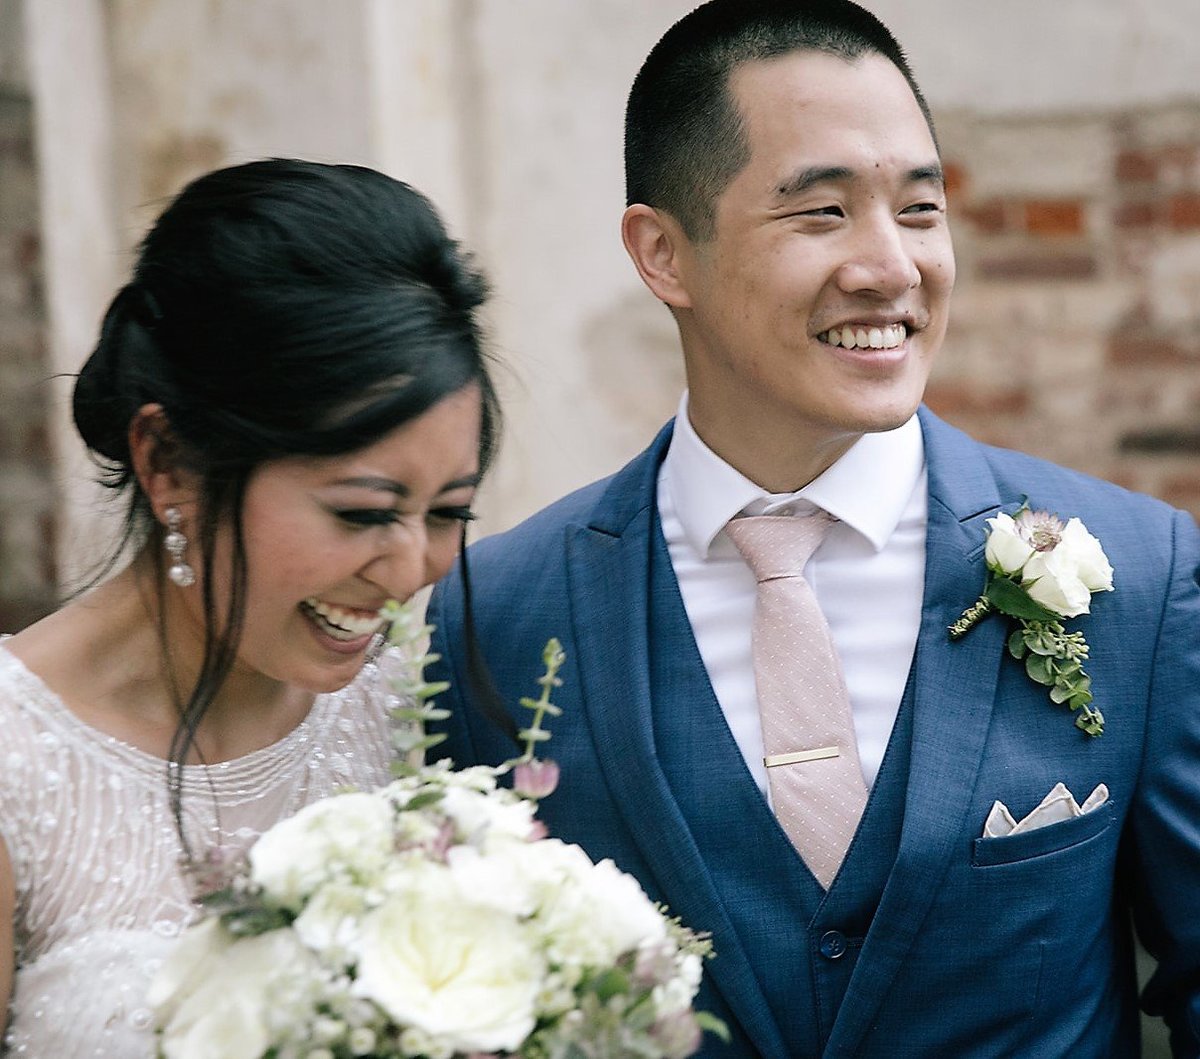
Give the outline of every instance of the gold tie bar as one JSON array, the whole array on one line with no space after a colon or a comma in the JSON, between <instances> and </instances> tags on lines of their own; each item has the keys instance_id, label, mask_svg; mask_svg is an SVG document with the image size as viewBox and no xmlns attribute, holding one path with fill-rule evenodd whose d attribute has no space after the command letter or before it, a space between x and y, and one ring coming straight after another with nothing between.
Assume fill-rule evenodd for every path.
<instances>
[{"instance_id":1,"label":"gold tie bar","mask_svg":"<svg viewBox=\"0 0 1200 1059\"><path fill-rule=\"evenodd\" d=\"M766 767L770 768L778 766L801 762L838 757L840 753L838 746L831 746L795 752L765 756L763 760Z\"/></svg>"}]
</instances>

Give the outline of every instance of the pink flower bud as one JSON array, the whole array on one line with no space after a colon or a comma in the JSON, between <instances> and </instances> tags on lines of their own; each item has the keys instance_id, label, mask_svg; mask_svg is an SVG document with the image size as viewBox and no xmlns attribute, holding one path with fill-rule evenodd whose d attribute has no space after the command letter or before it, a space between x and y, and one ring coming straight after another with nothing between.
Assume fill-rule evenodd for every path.
<instances>
[{"instance_id":1,"label":"pink flower bud","mask_svg":"<svg viewBox=\"0 0 1200 1059\"><path fill-rule=\"evenodd\" d=\"M701 1029L691 1009L684 1009L670 1014L658 1020L651 1030L651 1036L669 1059L683 1059L694 1054L699 1049L701 1042Z\"/></svg>"},{"instance_id":2,"label":"pink flower bud","mask_svg":"<svg viewBox=\"0 0 1200 1059\"><path fill-rule=\"evenodd\" d=\"M516 794L532 799L544 798L553 792L558 785L560 773L559 767L554 761L534 759L528 762L523 762L515 766L513 788Z\"/></svg>"}]
</instances>

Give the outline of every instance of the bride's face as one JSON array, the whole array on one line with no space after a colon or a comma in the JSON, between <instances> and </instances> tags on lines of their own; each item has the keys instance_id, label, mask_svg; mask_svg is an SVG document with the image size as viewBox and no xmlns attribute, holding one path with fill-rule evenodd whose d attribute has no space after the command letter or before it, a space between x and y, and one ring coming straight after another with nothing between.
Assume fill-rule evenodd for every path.
<instances>
[{"instance_id":1,"label":"bride's face","mask_svg":"<svg viewBox=\"0 0 1200 1059\"><path fill-rule=\"evenodd\" d=\"M244 497L243 528L248 574L245 617L235 674L258 675L314 692L334 691L353 679L379 626L378 609L390 598L405 600L446 573L454 562L479 477L481 400L474 384L450 396L364 449L338 457L285 459L264 464L250 479ZM214 565L219 608L227 597L231 533L224 527L218 537ZM198 634L203 628L200 584L188 589L168 589L186 602L187 619Z\"/></svg>"}]
</instances>

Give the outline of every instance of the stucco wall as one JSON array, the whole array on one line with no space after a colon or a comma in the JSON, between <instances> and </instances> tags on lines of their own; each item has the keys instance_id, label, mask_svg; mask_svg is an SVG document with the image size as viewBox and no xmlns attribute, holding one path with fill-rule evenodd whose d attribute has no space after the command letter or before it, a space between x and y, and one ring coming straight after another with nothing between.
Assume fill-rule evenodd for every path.
<instances>
[{"instance_id":1,"label":"stucco wall","mask_svg":"<svg viewBox=\"0 0 1200 1059\"><path fill-rule=\"evenodd\" d=\"M50 360L64 370L84 357L103 302L121 281L130 248L166 194L211 165L274 153L366 162L415 183L430 194L491 274L496 292L489 316L508 410L507 445L482 501L484 531L506 526L559 494L619 465L674 408L682 379L671 319L641 287L620 245L622 112L627 88L646 50L691 0L253 0L63 0L37 9L26 53L38 116ZM937 379L942 410L970 426L999 424L996 438L1158 491L1200 511L1200 483L1189 486L1194 451L1120 454L1121 433L1107 431L1102 452L1086 432L1103 394L1170 390L1175 404L1140 414L1180 438L1198 413L1195 347L1178 343L1171 362L1143 372L1136 354L1116 352L1114 335L1148 305L1147 330L1195 331L1195 240L1186 196L1198 186L1189 153L1200 91L1188 49L1200 33L1200 6L1192 0L1008 0L1004 5L964 4L959 0L878 0L874 7L899 35L939 117L946 153L960 175L954 218L963 269L954 327ZM1015 401L989 388L1020 335L1037 381L1079 369L1091 374L1086 393L1045 402L1046 387ZM988 211L999 203L1015 217L1031 205L1079 211L1079 230L988 229ZM1089 260L1084 274L1003 277L975 268L1004 255L1059 262ZM1140 136L1156 159L1152 176L1136 186L1118 179L1117 167ZM73 500L66 504L61 547L65 570L93 525ZM71 498L83 472L67 451L58 464L61 495ZM1159 213L1140 229L1119 222L1150 199ZM0 63L21 63L8 38ZM1050 334L1030 322L1051 319Z\"/></svg>"}]
</instances>

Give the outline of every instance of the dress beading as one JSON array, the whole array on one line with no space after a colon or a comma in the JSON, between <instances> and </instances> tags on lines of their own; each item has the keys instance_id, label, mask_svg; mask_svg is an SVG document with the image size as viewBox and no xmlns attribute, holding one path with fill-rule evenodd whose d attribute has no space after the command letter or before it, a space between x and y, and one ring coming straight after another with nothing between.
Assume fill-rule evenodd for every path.
<instances>
[{"instance_id":1,"label":"dress beading","mask_svg":"<svg viewBox=\"0 0 1200 1059\"><path fill-rule=\"evenodd\" d=\"M169 800L166 762L85 724L3 645L0 649L0 835L7 847L16 883L15 939L16 969L7 1031L0 1054L45 1059L88 1057L148 1059L156 1052L152 1015L143 997L172 941L196 914ZM244 852L265 829L309 803L345 787L371 789L389 781L390 746L388 707L394 704L375 663L368 663L353 684L336 693L318 696L307 718L282 740L236 760L183 768L184 828L193 850L218 848L225 854Z\"/></svg>"}]
</instances>

